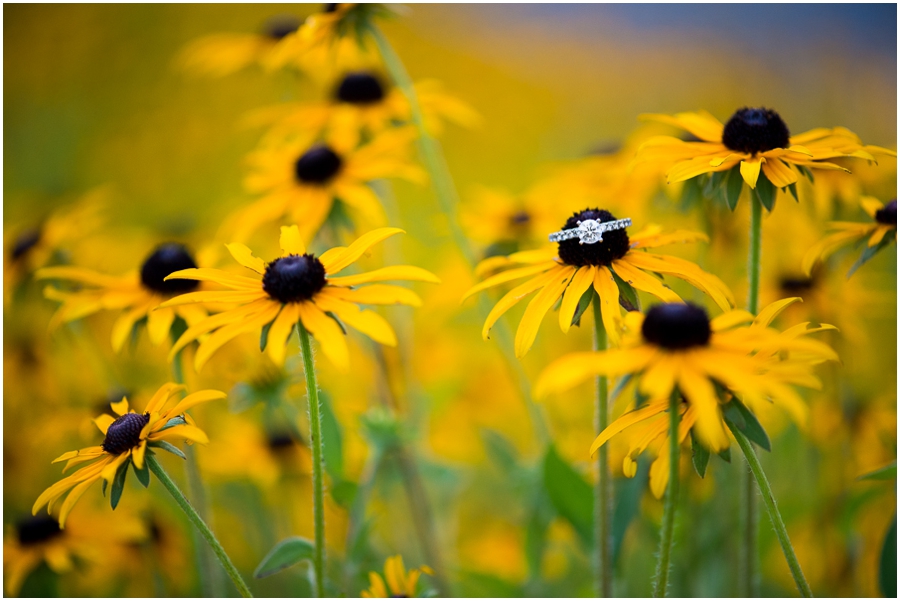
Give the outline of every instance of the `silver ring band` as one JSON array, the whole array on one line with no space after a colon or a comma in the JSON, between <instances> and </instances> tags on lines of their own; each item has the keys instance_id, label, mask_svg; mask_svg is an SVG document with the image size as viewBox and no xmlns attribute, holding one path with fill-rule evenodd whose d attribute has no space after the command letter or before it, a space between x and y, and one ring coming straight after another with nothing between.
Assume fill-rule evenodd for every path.
<instances>
[{"instance_id":1,"label":"silver ring band","mask_svg":"<svg viewBox=\"0 0 900 601\"><path fill-rule=\"evenodd\" d=\"M548 238L550 242L558 242L575 238L579 238L579 244L593 244L599 242L603 242L603 232L624 229L632 225L632 221L629 217L615 221L601 222L591 219L587 219L577 222L578 227L570 229L563 230L549 234Z\"/></svg>"}]
</instances>

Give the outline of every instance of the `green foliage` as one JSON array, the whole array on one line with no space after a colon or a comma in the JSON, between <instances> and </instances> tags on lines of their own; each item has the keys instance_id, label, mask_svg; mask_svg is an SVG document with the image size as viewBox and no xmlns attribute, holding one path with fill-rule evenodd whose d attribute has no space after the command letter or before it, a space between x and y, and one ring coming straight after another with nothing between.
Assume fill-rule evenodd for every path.
<instances>
[{"instance_id":1,"label":"green foliage","mask_svg":"<svg viewBox=\"0 0 900 601\"><path fill-rule=\"evenodd\" d=\"M874 480L878 481L885 480L894 480L897 476L897 464L895 460L893 463L868 473L857 478L859 480Z\"/></svg>"},{"instance_id":2,"label":"green foliage","mask_svg":"<svg viewBox=\"0 0 900 601\"><path fill-rule=\"evenodd\" d=\"M728 171L727 179L724 188L724 199L729 208L734 211L737 205L744 186L743 176L741 175L739 165Z\"/></svg>"},{"instance_id":3,"label":"green foliage","mask_svg":"<svg viewBox=\"0 0 900 601\"><path fill-rule=\"evenodd\" d=\"M880 589L883 595L887 598L897 598L897 519L896 514L886 534L880 555L878 580Z\"/></svg>"},{"instance_id":4,"label":"green foliage","mask_svg":"<svg viewBox=\"0 0 900 601\"><path fill-rule=\"evenodd\" d=\"M333 480L340 480L343 476L343 465L342 434L340 426L333 412L328 395L320 391L319 395L321 412L323 447L323 457L327 471Z\"/></svg>"},{"instance_id":5,"label":"green foliage","mask_svg":"<svg viewBox=\"0 0 900 601\"><path fill-rule=\"evenodd\" d=\"M149 468L145 459L142 469L138 469L136 465L132 468L138 480L145 488L149 487L150 481L150 475Z\"/></svg>"},{"instance_id":6,"label":"green foliage","mask_svg":"<svg viewBox=\"0 0 900 601\"><path fill-rule=\"evenodd\" d=\"M593 507L593 495L591 487L556 451L555 446L550 445L544 459L543 467L544 487L552 503L558 514L570 523L578 534L585 546L590 547L592 539Z\"/></svg>"},{"instance_id":7,"label":"green foliage","mask_svg":"<svg viewBox=\"0 0 900 601\"><path fill-rule=\"evenodd\" d=\"M618 478L614 480L614 507L612 519L612 542L613 564L617 562L628 527L640 511L640 501L647 487L649 471L649 462L642 458L638 463L638 470L633 478Z\"/></svg>"},{"instance_id":8,"label":"green foliage","mask_svg":"<svg viewBox=\"0 0 900 601\"><path fill-rule=\"evenodd\" d=\"M129 465L131 465L131 461L127 459L118 469L112 483L110 491L110 504L113 510L115 510L123 493L128 469Z\"/></svg>"},{"instance_id":9,"label":"green foliage","mask_svg":"<svg viewBox=\"0 0 900 601\"><path fill-rule=\"evenodd\" d=\"M699 443L692 428L690 432L691 437L692 455L692 462L696 472L702 478L704 479L710 457L710 452L706 447Z\"/></svg>"},{"instance_id":10,"label":"green foliage","mask_svg":"<svg viewBox=\"0 0 900 601\"><path fill-rule=\"evenodd\" d=\"M572 319L571 325L578 326L580 327L580 321L583 315L590 305L593 298L593 294L594 292L593 287L589 287L582 295L579 301Z\"/></svg>"},{"instance_id":11,"label":"green foliage","mask_svg":"<svg viewBox=\"0 0 900 601\"><path fill-rule=\"evenodd\" d=\"M254 572L254 578L264 578L282 571L304 561L312 561L315 550L315 546L312 541L298 536L293 536L285 539L276 544L258 565Z\"/></svg>"},{"instance_id":12,"label":"green foliage","mask_svg":"<svg viewBox=\"0 0 900 601\"><path fill-rule=\"evenodd\" d=\"M760 173L757 182L756 188L752 191L756 197L769 212L773 210L777 193L777 189L761 171Z\"/></svg>"},{"instance_id":13,"label":"green foliage","mask_svg":"<svg viewBox=\"0 0 900 601\"><path fill-rule=\"evenodd\" d=\"M162 440L157 441L149 442L147 447L160 448L178 456L181 458L186 460L186 455L179 449L170 443Z\"/></svg>"},{"instance_id":14,"label":"green foliage","mask_svg":"<svg viewBox=\"0 0 900 601\"><path fill-rule=\"evenodd\" d=\"M726 420L731 422L737 429L741 430L748 439L767 451L771 451L771 443L767 434L762 426L752 412L736 399L732 399L729 403L725 405L723 412Z\"/></svg>"},{"instance_id":15,"label":"green foliage","mask_svg":"<svg viewBox=\"0 0 900 601\"><path fill-rule=\"evenodd\" d=\"M886 234L879 243L872 247L866 246L858 259L849 270L846 277L849 279L859 268L871 259L884 248L893 242L896 238L896 229Z\"/></svg>"}]
</instances>

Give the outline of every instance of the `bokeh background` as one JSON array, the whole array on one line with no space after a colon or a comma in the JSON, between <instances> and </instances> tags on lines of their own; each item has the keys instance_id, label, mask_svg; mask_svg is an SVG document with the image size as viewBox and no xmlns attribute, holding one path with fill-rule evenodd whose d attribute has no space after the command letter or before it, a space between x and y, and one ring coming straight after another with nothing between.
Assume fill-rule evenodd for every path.
<instances>
[{"instance_id":1,"label":"bokeh background","mask_svg":"<svg viewBox=\"0 0 900 601\"><path fill-rule=\"evenodd\" d=\"M560 166L619 144L639 125L638 114L705 109L724 121L742 105L776 107L793 132L842 125L869 144L897 148L897 5L848 5L406 5L383 27L414 78L436 78L483 116L480 128L447 127L441 139L466 212L482 186L520 192ZM111 197L108 221L71 251L73 263L114 275L136 268L154 245L173 238L202 248L230 212L246 203L244 158L258 140L260 131L240 126L249 111L281 101L313 99L295 75L248 70L218 80L190 77L174 68L175 57L189 41L214 32L254 32L273 13L309 14L311 5L4 5L4 245L7 253L17 234L100 185ZM387 312L411 343L382 359L402 366L407 377L395 399L409 426L455 595L590 595L588 554L572 522L554 514L535 516L529 490L541 452L511 377L495 345L482 341L474 304L458 301L475 279L461 259L429 189L401 182L395 185L398 222L409 234L389 250L440 275L443 285L421 290L426 310ZM806 432L776 416L767 421L774 449L763 457L802 564L817 595L877 596L877 559L896 504L895 482L857 482L856 477L896 459L896 246L891 247L848 282L840 272L823 287L811 313L855 334L836 344L845 364L827 375L825 392L809 396L812 423ZM50 335L46 327L55 304L41 297L41 284L28 280L4 313L4 525L15 524L60 472L49 462L66 450L97 443L89 420L122 389L144 399L169 377L164 352L143 339L116 357L108 347L111 317L100 315ZM213 504L215 529L242 571L249 574L273 544L288 534L311 535L309 457L302 443L283 449L272 442L288 417L260 402L243 408L233 392L227 406L202 408L197 417L213 441L197 451ZM72 515L110 537L84 565L60 578L44 566L28 580L22 594L101 595L192 595L198 592L189 527L157 485L146 491L133 486L114 514L92 489ZM702 481L685 464L686 499L677 529L673 592L677 595L734 595L738 465L719 462ZM396 465L379 469L368 506L366 552L346 561L348 507L329 497L328 530L333 577L355 595L387 555L402 552L409 566L424 563ZM352 379L319 362L340 442L340 472L331 481L360 482L371 465L361 418L390 384L379 381L373 347L356 338ZM616 568L619 595L648 595L662 505L645 491L646 466L635 480L618 480L624 530ZM805 205L782 199L766 226L763 251L772 290L824 230ZM559 453L588 481L592 418L589 386L543 405ZM200 375L188 374L189 385L231 390L243 382L265 380L265 364L249 335ZM746 204L735 215L737 236L711 256L687 249L677 254L704 262L743 297ZM535 348L522 362L531 380L552 358L591 346L588 327L566 335L544 323ZM763 593L781 596L795 593L780 551L764 518L761 530ZM896 159L886 158L877 168L860 164L856 177L866 192L887 201L896 196ZM302 569L251 583L260 595L305 594L309 589ZM699 227L703 221L663 195L649 212L657 223ZM302 382L296 377L279 390L289 400L303 399ZM538 552L532 545L535 519L546 526ZM625 199L598 199L629 215ZM560 200L560 225L573 209Z\"/></svg>"}]
</instances>

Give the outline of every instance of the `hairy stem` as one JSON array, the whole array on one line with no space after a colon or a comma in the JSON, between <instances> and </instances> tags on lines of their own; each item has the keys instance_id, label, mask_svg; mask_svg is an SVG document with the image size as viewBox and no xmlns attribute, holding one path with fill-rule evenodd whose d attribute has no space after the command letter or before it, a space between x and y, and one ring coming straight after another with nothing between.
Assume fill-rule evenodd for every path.
<instances>
[{"instance_id":1,"label":"hairy stem","mask_svg":"<svg viewBox=\"0 0 900 601\"><path fill-rule=\"evenodd\" d=\"M612 597L612 542L611 533L612 497L611 476L608 463L608 445L602 445L597 453L597 467L598 473L594 488L594 572L595 592L598 597ZM597 436L609 426L608 388L608 380L606 376L598 376L596 382L595 427ZM604 351L607 347L607 335L602 321L599 295L594 291L593 305L594 321L594 351Z\"/></svg>"},{"instance_id":2,"label":"hairy stem","mask_svg":"<svg viewBox=\"0 0 900 601\"><path fill-rule=\"evenodd\" d=\"M679 486L679 472L680 446L678 438L680 393L677 388L670 395L669 418L669 477L666 494L661 532L660 547L654 585L653 596L658 598L666 596L671 566L671 556Z\"/></svg>"}]
</instances>

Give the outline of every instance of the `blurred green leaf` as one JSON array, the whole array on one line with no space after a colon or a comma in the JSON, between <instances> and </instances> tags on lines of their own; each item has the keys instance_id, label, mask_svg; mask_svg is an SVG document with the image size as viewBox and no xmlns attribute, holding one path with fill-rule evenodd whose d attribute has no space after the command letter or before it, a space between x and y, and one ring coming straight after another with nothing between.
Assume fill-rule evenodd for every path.
<instances>
[{"instance_id":1,"label":"blurred green leaf","mask_svg":"<svg viewBox=\"0 0 900 601\"><path fill-rule=\"evenodd\" d=\"M145 461L142 469L138 469L136 465L135 465L133 470L136 476L139 481L145 488L149 487L150 481L150 474L148 466L146 460Z\"/></svg>"},{"instance_id":2,"label":"blurred green leaf","mask_svg":"<svg viewBox=\"0 0 900 601\"><path fill-rule=\"evenodd\" d=\"M304 560L312 560L315 550L315 546L312 541L298 536L292 536L281 541L275 545L260 563L254 572L254 578L264 578L289 568Z\"/></svg>"},{"instance_id":3,"label":"blurred green leaf","mask_svg":"<svg viewBox=\"0 0 900 601\"><path fill-rule=\"evenodd\" d=\"M769 213L773 210L775 202L777 190L775 186L768 180L764 173L760 172L754 193Z\"/></svg>"},{"instance_id":4,"label":"blurred green leaf","mask_svg":"<svg viewBox=\"0 0 900 601\"><path fill-rule=\"evenodd\" d=\"M158 440L160 441L156 441L148 443L148 447L160 448L178 456L183 459L186 459L186 455L178 448L166 441Z\"/></svg>"},{"instance_id":5,"label":"blurred green leaf","mask_svg":"<svg viewBox=\"0 0 900 601\"><path fill-rule=\"evenodd\" d=\"M887 598L897 598L897 519L896 514L886 534L880 556L878 581L882 594Z\"/></svg>"},{"instance_id":6,"label":"blurred green leaf","mask_svg":"<svg viewBox=\"0 0 900 601\"><path fill-rule=\"evenodd\" d=\"M732 399L729 403L725 405L723 412L726 419L731 421L734 425L746 435L748 439L767 451L771 452L771 445L769 437L762 426L752 412L736 399Z\"/></svg>"},{"instance_id":7,"label":"blurred green leaf","mask_svg":"<svg viewBox=\"0 0 900 601\"><path fill-rule=\"evenodd\" d=\"M554 512L550 500L545 491L539 489L532 495L533 499L529 513L525 531L525 553L530 575L534 578L541 578L541 566L547 531L552 520Z\"/></svg>"},{"instance_id":8,"label":"blurred green leaf","mask_svg":"<svg viewBox=\"0 0 900 601\"><path fill-rule=\"evenodd\" d=\"M858 477L857 480L892 480L897 478L897 463L895 462Z\"/></svg>"},{"instance_id":9,"label":"blurred green leaf","mask_svg":"<svg viewBox=\"0 0 900 601\"><path fill-rule=\"evenodd\" d=\"M893 242L896 237L896 231L892 231L885 235L879 243L871 247L867 246L863 251L858 259L849 270L846 277L849 279L859 268L871 259L881 250Z\"/></svg>"},{"instance_id":10,"label":"blurred green leaf","mask_svg":"<svg viewBox=\"0 0 900 601\"><path fill-rule=\"evenodd\" d=\"M814 176L811 170L804 166L800 165L795 165L802 175L803 174L810 182L810 183L814 183Z\"/></svg>"},{"instance_id":11,"label":"blurred green leaf","mask_svg":"<svg viewBox=\"0 0 900 601\"><path fill-rule=\"evenodd\" d=\"M113 480L110 490L110 504L113 510L115 510L123 493L128 469L131 464L131 460L126 460L118 469Z\"/></svg>"},{"instance_id":12,"label":"blurred green leaf","mask_svg":"<svg viewBox=\"0 0 900 601\"><path fill-rule=\"evenodd\" d=\"M704 176L699 176L685 181L682 188L680 203L680 210L687 211L698 205L702 198L703 182Z\"/></svg>"},{"instance_id":13,"label":"blurred green leaf","mask_svg":"<svg viewBox=\"0 0 900 601\"><path fill-rule=\"evenodd\" d=\"M691 437L692 455L692 461L697 474L704 479L710 457L710 452L706 447L699 443L694 433L692 428L690 432Z\"/></svg>"},{"instance_id":14,"label":"blurred green leaf","mask_svg":"<svg viewBox=\"0 0 900 601\"><path fill-rule=\"evenodd\" d=\"M552 444L545 455L543 468L545 489L556 511L573 526L586 546L590 548L592 541L593 504L591 486L568 464L560 456Z\"/></svg>"},{"instance_id":15,"label":"blurred green leaf","mask_svg":"<svg viewBox=\"0 0 900 601\"><path fill-rule=\"evenodd\" d=\"M260 337L260 351L264 352L267 346L269 330L274 322L274 320L266 324L262 327Z\"/></svg>"},{"instance_id":16,"label":"blurred green leaf","mask_svg":"<svg viewBox=\"0 0 900 601\"><path fill-rule=\"evenodd\" d=\"M330 489L331 496L337 504L346 509L350 508L355 498L358 491L358 485L351 481L343 480L334 484Z\"/></svg>"},{"instance_id":17,"label":"blurred green leaf","mask_svg":"<svg viewBox=\"0 0 900 601\"><path fill-rule=\"evenodd\" d=\"M729 447L718 452L717 455L723 460L728 463L731 463L731 451Z\"/></svg>"},{"instance_id":18,"label":"blurred green leaf","mask_svg":"<svg viewBox=\"0 0 900 601\"><path fill-rule=\"evenodd\" d=\"M458 590L457 594L461 597L504 598L519 597L523 596L523 592L519 586L501 579L491 574L465 571L461 573L458 585Z\"/></svg>"},{"instance_id":19,"label":"blurred green leaf","mask_svg":"<svg viewBox=\"0 0 900 601\"><path fill-rule=\"evenodd\" d=\"M799 202L799 200L796 183L793 183L787 186L788 190L794 198L796 202Z\"/></svg>"},{"instance_id":20,"label":"blurred green leaf","mask_svg":"<svg viewBox=\"0 0 900 601\"><path fill-rule=\"evenodd\" d=\"M484 443L487 455L504 472L508 473L518 468L520 460L518 452L512 443L500 433L492 429L484 428L481 431L481 436Z\"/></svg>"},{"instance_id":21,"label":"blurred green leaf","mask_svg":"<svg viewBox=\"0 0 900 601\"><path fill-rule=\"evenodd\" d=\"M729 172L727 171L718 171L720 172L715 172L709 175L709 178L703 190L703 194L707 199L714 200L720 197L722 185L725 184L726 178Z\"/></svg>"},{"instance_id":22,"label":"blurred green leaf","mask_svg":"<svg viewBox=\"0 0 900 601\"><path fill-rule=\"evenodd\" d=\"M614 478L614 506L612 519L613 563L617 562L628 527L640 511L640 501L644 492L647 488L647 482L649 471L649 462L641 458L638 463L638 468L634 478Z\"/></svg>"},{"instance_id":23,"label":"blurred green leaf","mask_svg":"<svg viewBox=\"0 0 900 601\"><path fill-rule=\"evenodd\" d=\"M343 474L342 434L340 426L332 410L330 399L323 391L319 393L322 425L323 452L326 469L334 481L342 480Z\"/></svg>"},{"instance_id":24,"label":"blurred green leaf","mask_svg":"<svg viewBox=\"0 0 900 601\"><path fill-rule=\"evenodd\" d=\"M735 210L744 186L743 176L741 175L739 165L728 171L727 182L724 191L725 200L731 211Z\"/></svg>"},{"instance_id":25,"label":"blurred green leaf","mask_svg":"<svg viewBox=\"0 0 900 601\"><path fill-rule=\"evenodd\" d=\"M628 311L639 311L641 306L637 292L629 283L624 280L613 271L612 272L620 293L619 303ZM589 291L593 290L591 287Z\"/></svg>"}]
</instances>

